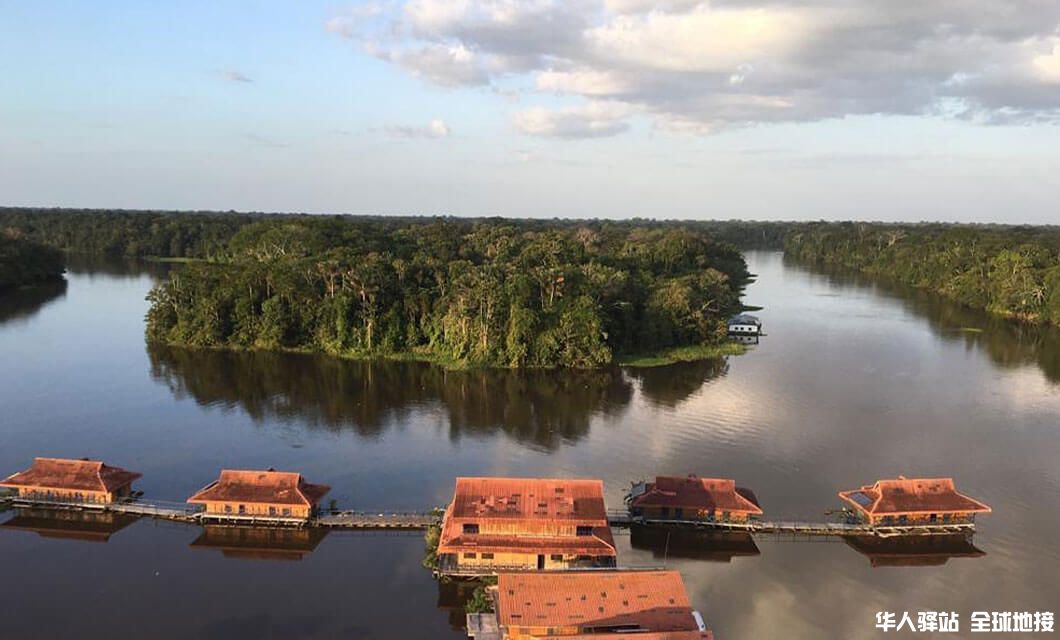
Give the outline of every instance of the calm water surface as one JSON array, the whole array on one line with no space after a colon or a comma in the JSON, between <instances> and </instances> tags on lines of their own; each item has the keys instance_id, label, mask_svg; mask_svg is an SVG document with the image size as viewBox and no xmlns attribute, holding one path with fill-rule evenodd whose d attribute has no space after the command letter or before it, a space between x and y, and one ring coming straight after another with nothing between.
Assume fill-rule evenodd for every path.
<instances>
[{"instance_id":1,"label":"calm water surface","mask_svg":"<svg viewBox=\"0 0 1060 640\"><path fill-rule=\"evenodd\" d=\"M446 503L456 475L590 476L604 479L610 506L618 506L630 481L660 473L732 476L756 491L768 515L815 518L840 506L835 491L895 475L953 475L961 489L993 505L973 543L985 556L936 558L933 566L885 567L843 542L798 542L779 539L692 541L619 533L619 564L678 568L694 600L720 638L877 638L875 611L957 611L965 625L972 610L1056 610L1060 597L1060 341L1055 332L1021 329L919 294L842 275L813 273L769 253L750 253L750 267L761 277L747 291L747 302L759 305L768 336L746 356L642 371L454 373L416 364L366 364L303 356L211 353L146 348L143 339L144 297L158 273L130 267L75 264L64 287L0 300L0 473L27 467L34 455L97 457L145 473L138 486L155 499L181 500L214 478L221 466L293 469L334 488L330 497L345 507L365 509L419 509ZM0 528L0 636L14 638L460 638L460 592L439 587L421 566L422 542L418 536L333 533L275 561L202 545L200 528L145 520L117 525L105 543L47 537L9 526Z\"/></svg>"}]
</instances>

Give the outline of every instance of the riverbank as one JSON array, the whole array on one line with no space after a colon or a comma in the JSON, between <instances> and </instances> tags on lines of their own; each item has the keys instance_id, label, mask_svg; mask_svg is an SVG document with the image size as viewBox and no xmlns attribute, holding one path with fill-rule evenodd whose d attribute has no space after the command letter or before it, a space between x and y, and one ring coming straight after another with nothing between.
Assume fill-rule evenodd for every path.
<instances>
[{"instance_id":1,"label":"riverbank","mask_svg":"<svg viewBox=\"0 0 1060 640\"><path fill-rule=\"evenodd\" d=\"M322 355L344 360L367 362L375 361L416 362L434 365L450 371L495 370L556 370L566 368L561 366L547 367L533 366L517 367L493 365L448 358L422 350L380 354L369 354L352 352L336 353L296 348L278 348L262 349L221 346L206 347L182 344L150 343L160 346L191 350L251 353L260 352L289 353L307 355ZM652 368L683 362L690 362L744 354L747 350L746 345L734 342L723 342L718 344L675 347L652 353L617 355L611 363L596 369L605 369L611 366L638 368Z\"/></svg>"}]
</instances>

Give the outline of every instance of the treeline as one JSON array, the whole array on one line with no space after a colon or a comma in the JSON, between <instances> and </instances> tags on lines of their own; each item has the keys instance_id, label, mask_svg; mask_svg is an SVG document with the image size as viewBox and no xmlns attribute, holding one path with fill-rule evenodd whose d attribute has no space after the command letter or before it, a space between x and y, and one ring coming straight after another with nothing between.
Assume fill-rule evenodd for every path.
<instances>
[{"instance_id":1,"label":"treeline","mask_svg":"<svg viewBox=\"0 0 1060 640\"><path fill-rule=\"evenodd\" d=\"M796 260L850 268L928 290L971 307L1026 321L1060 325L1060 228L981 225L918 224L914 225L849 223L807 223L792 231L785 242L785 252Z\"/></svg>"},{"instance_id":2,"label":"treeline","mask_svg":"<svg viewBox=\"0 0 1060 640\"><path fill-rule=\"evenodd\" d=\"M51 247L29 240L18 229L4 229L0 226L0 291L17 287L61 280L64 269L64 257L61 252Z\"/></svg>"},{"instance_id":3,"label":"treeline","mask_svg":"<svg viewBox=\"0 0 1060 640\"><path fill-rule=\"evenodd\" d=\"M211 212L121 211L80 209L0 208L0 228L18 229L26 238L62 250L90 254L127 257L211 258L223 254L226 245L240 228L261 218L262 214L243 214Z\"/></svg>"},{"instance_id":4,"label":"treeline","mask_svg":"<svg viewBox=\"0 0 1060 640\"><path fill-rule=\"evenodd\" d=\"M253 221L240 228L223 249L223 258L173 271L172 279L151 291L146 333L151 341L186 346L303 350L358 356L412 354L420 358L463 364L517 367L597 367L614 361L619 354L656 352L670 347L720 342L725 336L725 317L739 309L739 289L748 274L742 256L733 248L689 227L638 222L586 222L278 216Z\"/></svg>"}]
</instances>

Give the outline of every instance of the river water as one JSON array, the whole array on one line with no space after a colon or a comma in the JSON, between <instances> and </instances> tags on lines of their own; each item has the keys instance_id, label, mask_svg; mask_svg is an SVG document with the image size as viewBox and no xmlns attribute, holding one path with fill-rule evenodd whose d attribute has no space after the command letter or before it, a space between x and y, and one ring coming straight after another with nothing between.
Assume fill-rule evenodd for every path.
<instances>
[{"instance_id":1,"label":"river water","mask_svg":"<svg viewBox=\"0 0 1060 640\"><path fill-rule=\"evenodd\" d=\"M604 479L609 506L618 507L630 482L660 473L732 477L754 490L770 518L819 518L841 506L835 492L893 476L954 476L959 489L992 505L995 513L981 518L974 545L866 550L844 543L781 539L690 540L617 532L621 566L668 566L682 571L693 601L720 639L880 638L875 612L956 611L966 638L972 611L1056 611L1060 596L1060 339L1055 332L1019 328L918 293L844 274L816 273L785 262L779 253L750 252L747 261L758 278L747 290L746 302L760 305L767 336L745 356L645 370L586 372L449 372L421 364L349 362L311 356L197 352L146 348L143 338L144 299L160 268L74 263L66 286L0 299L0 475L27 467L35 455L96 458L145 473L137 485L152 499L180 501L216 477L220 467L290 469L334 488L328 499L357 510L418 510L446 503L457 475L578 476ZM319 540L296 540L251 552L218 546L197 527L150 521L105 523L90 542L76 524L60 536L35 520L0 513L0 638L461 638L460 592L437 585L422 566L421 536L334 532Z\"/></svg>"}]
</instances>

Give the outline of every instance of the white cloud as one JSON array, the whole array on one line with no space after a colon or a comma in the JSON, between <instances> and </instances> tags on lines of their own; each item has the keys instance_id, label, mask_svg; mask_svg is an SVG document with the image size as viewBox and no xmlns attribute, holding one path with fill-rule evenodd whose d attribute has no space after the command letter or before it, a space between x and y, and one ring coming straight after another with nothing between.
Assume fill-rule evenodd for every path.
<instances>
[{"instance_id":1,"label":"white cloud","mask_svg":"<svg viewBox=\"0 0 1060 640\"><path fill-rule=\"evenodd\" d=\"M518 130L531 135L569 139L603 137L611 136L625 131L630 127L625 119L629 112L629 107L616 103L602 103L594 102L586 105L557 109L548 109L541 107L532 107L516 114L514 122Z\"/></svg>"},{"instance_id":2,"label":"white cloud","mask_svg":"<svg viewBox=\"0 0 1060 640\"><path fill-rule=\"evenodd\" d=\"M442 119L433 119L425 126L392 125L385 128L385 132L392 137L412 139L437 139L449 137L451 133L450 127Z\"/></svg>"},{"instance_id":3,"label":"white cloud","mask_svg":"<svg viewBox=\"0 0 1060 640\"><path fill-rule=\"evenodd\" d=\"M373 15L372 36L360 38L371 53L431 83L447 87L532 85L520 94L521 101L532 105L539 94L560 94L585 100L580 107L532 107L516 114L515 125L528 134L570 138L616 134L629 128L628 118L637 113L654 120L657 129L699 134L756 123L809 121L865 114L938 115L990 122L1060 120L1060 2L1036 0L933 0L928 3L816 0L404 0L396 10ZM326 28L344 37L357 37L347 18Z\"/></svg>"},{"instance_id":4,"label":"white cloud","mask_svg":"<svg viewBox=\"0 0 1060 640\"><path fill-rule=\"evenodd\" d=\"M1051 53L1038 55L1033 58L1033 67L1041 79L1050 83L1060 83L1060 40L1057 43L1052 45Z\"/></svg>"}]
</instances>

